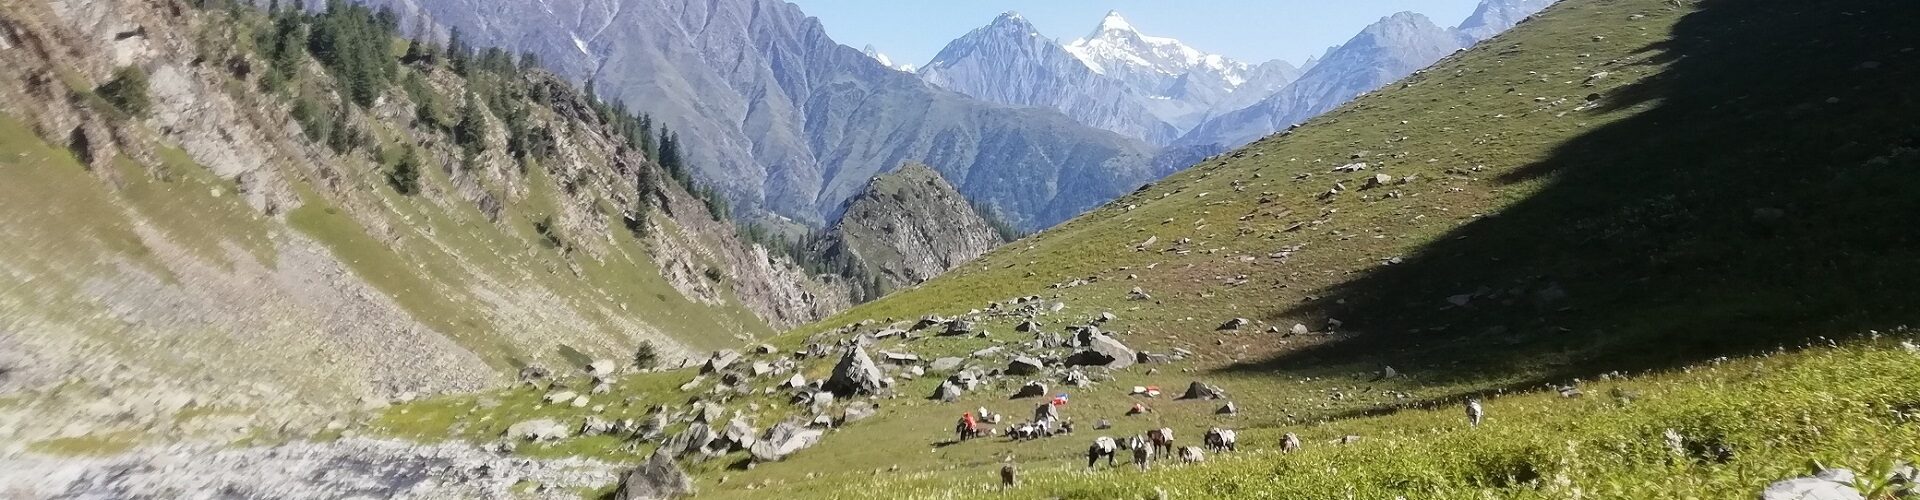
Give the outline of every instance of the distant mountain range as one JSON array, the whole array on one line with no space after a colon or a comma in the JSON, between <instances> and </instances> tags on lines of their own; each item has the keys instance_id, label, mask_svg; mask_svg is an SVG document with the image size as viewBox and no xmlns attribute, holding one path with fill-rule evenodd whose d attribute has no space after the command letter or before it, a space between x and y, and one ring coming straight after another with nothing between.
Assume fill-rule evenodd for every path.
<instances>
[{"instance_id":1,"label":"distant mountain range","mask_svg":"<svg viewBox=\"0 0 1920 500\"><path fill-rule=\"evenodd\" d=\"M916 161L934 167L963 194L1026 230L1048 227L1216 152L1250 141L1398 78L1539 9L1546 0L1489 0L1459 29L1440 28L1413 13L1391 16L1326 55L1297 67L1282 60L1251 64L1198 50L1174 39L1143 34L1117 13L1110 13L1086 36L1065 42L1046 38L1016 14L1007 14L949 44L934 60L919 68L894 61L875 48L855 49L831 40L818 20L780 0L363 0L395 7L410 19L423 14L439 32L457 27L469 43L529 53L566 78L595 83L597 96L649 114L675 131L698 178L729 196L742 214L786 218L817 227L874 176Z\"/></svg>"},{"instance_id":2,"label":"distant mountain range","mask_svg":"<svg viewBox=\"0 0 1920 500\"><path fill-rule=\"evenodd\" d=\"M983 100L1004 104L1055 108L1078 122L1158 145L1235 147L1297 123L1402 77L1478 40L1493 36L1551 4L1551 0L1485 0L1458 28L1441 28L1419 13L1403 12L1379 20L1347 42L1298 67L1280 59L1253 65L1193 48L1176 39L1144 35L1116 12L1109 12L1089 35L1066 43L1045 37L1016 13L1003 14L988 25L953 41L918 73L930 83Z\"/></svg>"}]
</instances>

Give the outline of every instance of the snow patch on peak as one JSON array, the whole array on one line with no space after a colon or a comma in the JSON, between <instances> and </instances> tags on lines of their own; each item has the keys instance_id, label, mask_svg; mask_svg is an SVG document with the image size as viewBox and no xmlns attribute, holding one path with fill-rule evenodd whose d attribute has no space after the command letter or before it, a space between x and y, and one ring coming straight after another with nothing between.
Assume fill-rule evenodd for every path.
<instances>
[{"instance_id":1,"label":"snow patch on peak","mask_svg":"<svg viewBox=\"0 0 1920 500\"><path fill-rule=\"evenodd\" d=\"M874 59L884 65L890 67L894 67L895 66L888 56L881 52L874 45L867 45L863 50L864 54L869 57Z\"/></svg>"},{"instance_id":2,"label":"snow patch on peak","mask_svg":"<svg viewBox=\"0 0 1920 500\"><path fill-rule=\"evenodd\" d=\"M1096 36L1101 32L1114 31L1118 31L1133 32L1138 31L1116 10L1110 10L1105 16L1095 32Z\"/></svg>"}]
</instances>

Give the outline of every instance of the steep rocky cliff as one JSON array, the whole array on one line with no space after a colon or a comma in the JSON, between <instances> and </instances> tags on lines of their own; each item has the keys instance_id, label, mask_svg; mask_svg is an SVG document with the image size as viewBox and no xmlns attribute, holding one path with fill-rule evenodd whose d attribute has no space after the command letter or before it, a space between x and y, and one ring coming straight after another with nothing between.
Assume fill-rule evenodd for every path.
<instances>
[{"instance_id":1,"label":"steep rocky cliff","mask_svg":"<svg viewBox=\"0 0 1920 500\"><path fill-rule=\"evenodd\" d=\"M1004 242L1002 234L938 172L924 165L910 164L896 171L873 178L859 195L848 202L820 249L831 255L845 254L847 259L866 269L868 276L877 277L886 291L916 285L976 258Z\"/></svg>"},{"instance_id":2,"label":"steep rocky cliff","mask_svg":"<svg viewBox=\"0 0 1920 500\"><path fill-rule=\"evenodd\" d=\"M181 425L234 432L327 408L487 386L528 364L570 373L594 358L625 361L645 342L668 364L839 310L849 304L846 284L823 280L741 239L618 130L605 111L559 79L538 71L454 71L437 57L394 54L359 62L390 78L359 105L347 97L365 89L344 84L355 75L310 57L306 42L274 44L288 33L322 33L314 15L270 17L255 9L199 11L186 2L56 0L0 3L0 188L0 398L43 414L30 418L0 410L0 433L55 437L102 429L68 428L66 419L165 434ZM221 408L267 408L228 426Z\"/></svg>"}]
</instances>

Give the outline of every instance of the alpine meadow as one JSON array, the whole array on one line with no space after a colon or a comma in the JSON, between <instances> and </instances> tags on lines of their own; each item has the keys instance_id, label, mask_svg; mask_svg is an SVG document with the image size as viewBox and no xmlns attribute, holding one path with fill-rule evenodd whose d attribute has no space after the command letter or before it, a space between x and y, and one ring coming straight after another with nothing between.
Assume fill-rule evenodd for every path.
<instances>
[{"instance_id":1,"label":"alpine meadow","mask_svg":"<svg viewBox=\"0 0 1920 500\"><path fill-rule=\"evenodd\" d=\"M1106 12L1111 6L1030 2L992 19L925 19L959 35L923 64L835 42L847 15L820 19L783 0L13 0L0 9L0 498L1168 499L1173 498L1887 500L1920 496L1920 215L1920 2L1888 0L1459 0L1463 21L1347 3L1379 19L1313 59L1257 61L1202 50L1155 17L1108 12L1091 33L1049 36L1059 12ZM1195 15L1237 17L1233 2L1195 2ZM1321 20L1272 18L1275 31Z\"/></svg>"}]
</instances>

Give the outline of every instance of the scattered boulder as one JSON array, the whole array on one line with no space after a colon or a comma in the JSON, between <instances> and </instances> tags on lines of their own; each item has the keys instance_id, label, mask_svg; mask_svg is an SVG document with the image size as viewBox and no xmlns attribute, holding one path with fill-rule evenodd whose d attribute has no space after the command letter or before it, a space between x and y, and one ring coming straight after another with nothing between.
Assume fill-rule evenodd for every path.
<instances>
[{"instance_id":1,"label":"scattered boulder","mask_svg":"<svg viewBox=\"0 0 1920 500\"><path fill-rule=\"evenodd\" d=\"M588 374L596 378L605 378L613 375L616 370L618 365L613 361L604 359L591 362L587 367Z\"/></svg>"},{"instance_id":2,"label":"scattered boulder","mask_svg":"<svg viewBox=\"0 0 1920 500\"><path fill-rule=\"evenodd\" d=\"M944 334L949 335L962 335L974 332L974 325L972 321L961 319L950 321Z\"/></svg>"},{"instance_id":3,"label":"scattered boulder","mask_svg":"<svg viewBox=\"0 0 1920 500\"><path fill-rule=\"evenodd\" d=\"M595 416L589 416L582 424L580 432L581 436L592 436L610 433L614 430L614 423Z\"/></svg>"},{"instance_id":4,"label":"scattered boulder","mask_svg":"<svg viewBox=\"0 0 1920 500\"><path fill-rule=\"evenodd\" d=\"M920 320L910 329L915 330L920 330L928 328L948 322L948 320L936 315L927 315Z\"/></svg>"},{"instance_id":5,"label":"scattered boulder","mask_svg":"<svg viewBox=\"0 0 1920 500\"><path fill-rule=\"evenodd\" d=\"M558 404L570 402L578 395L572 391L562 390L547 394L544 398L544 402L551 404Z\"/></svg>"},{"instance_id":6,"label":"scattered boulder","mask_svg":"<svg viewBox=\"0 0 1920 500\"><path fill-rule=\"evenodd\" d=\"M566 427L551 419L537 419L517 423L509 426L505 433L505 437L510 440L555 441L569 437L569 433Z\"/></svg>"},{"instance_id":7,"label":"scattered boulder","mask_svg":"<svg viewBox=\"0 0 1920 500\"><path fill-rule=\"evenodd\" d=\"M1067 385L1083 388L1093 385L1092 379L1083 372L1077 369L1066 372L1062 377L1062 382Z\"/></svg>"},{"instance_id":8,"label":"scattered boulder","mask_svg":"<svg viewBox=\"0 0 1920 500\"><path fill-rule=\"evenodd\" d=\"M1023 356L1013 359L1009 364L1006 373L1013 375L1018 375L1022 376L1035 374L1041 371L1044 366L1042 362L1035 358L1027 356Z\"/></svg>"},{"instance_id":9,"label":"scattered boulder","mask_svg":"<svg viewBox=\"0 0 1920 500\"><path fill-rule=\"evenodd\" d=\"M920 358L916 355L908 353L901 353L883 352L882 357L889 363L903 366L916 364L920 362Z\"/></svg>"},{"instance_id":10,"label":"scattered boulder","mask_svg":"<svg viewBox=\"0 0 1920 500\"><path fill-rule=\"evenodd\" d=\"M677 456L684 456L690 453L703 452L709 448L717 438L712 428L705 424L696 423L668 440L661 448L670 450Z\"/></svg>"},{"instance_id":11,"label":"scattered boulder","mask_svg":"<svg viewBox=\"0 0 1920 500\"><path fill-rule=\"evenodd\" d=\"M619 487L613 495L613 500L660 500L686 497L695 494L696 490L693 479L677 465L672 454L663 449L658 451L644 464L624 476Z\"/></svg>"},{"instance_id":12,"label":"scattered boulder","mask_svg":"<svg viewBox=\"0 0 1920 500\"><path fill-rule=\"evenodd\" d=\"M1243 318L1234 318L1224 323L1217 328L1217 330L1224 331L1238 330L1239 329L1250 324L1250 320Z\"/></svg>"},{"instance_id":13,"label":"scattered boulder","mask_svg":"<svg viewBox=\"0 0 1920 500\"><path fill-rule=\"evenodd\" d=\"M1188 389L1179 399L1222 399L1226 397L1226 392L1218 387L1198 381L1194 381L1189 384Z\"/></svg>"},{"instance_id":14,"label":"scattered boulder","mask_svg":"<svg viewBox=\"0 0 1920 500\"><path fill-rule=\"evenodd\" d=\"M696 406L694 416L694 423L708 424L717 423L724 416L725 408L716 404L702 404Z\"/></svg>"},{"instance_id":15,"label":"scattered boulder","mask_svg":"<svg viewBox=\"0 0 1920 500\"><path fill-rule=\"evenodd\" d=\"M884 375L860 346L851 346L835 367L831 375L823 384L823 388L840 395L864 394L871 395L880 394L885 388Z\"/></svg>"},{"instance_id":16,"label":"scattered boulder","mask_svg":"<svg viewBox=\"0 0 1920 500\"><path fill-rule=\"evenodd\" d=\"M518 376L520 381L529 383L548 378L551 374L546 368L535 365L529 365L522 368L519 372Z\"/></svg>"},{"instance_id":17,"label":"scattered boulder","mask_svg":"<svg viewBox=\"0 0 1920 500\"><path fill-rule=\"evenodd\" d=\"M1301 323L1297 323L1292 326L1289 333L1296 335L1305 335L1310 333L1310 328Z\"/></svg>"},{"instance_id":18,"label":"scattered boulder","mask_svg":"<svg viewBox=\"0 0 1920 500\"><path fill-rule=\"evenodd\" d=\"M728 451L734 451L748 449L755 445L758 439L756 431L744 417L737 417L729 422L721 437L727 444Z\"/></svg>"},{"instance_id":19,"label":"scattered boulder","mask_svg":"<svg viewBox=\"0 0 1920 500\"><path fill-rule=\"evenodd\" d=\"M1855 474L1849 469L1826 469L1813 476L1796 478L1774 482L1761 492L1759 500L1864 500L1864 496L1854 487Z\"/></svg>"},{"instance_id":20,"label":"scattered boulder","mask_svg":"<svg viewBox=\"0 0 1920 500\"><path fill-rule=\"evenodd\" d=\"M955 402L965 391L962 387L951 380L943 382L936 390L931 397L931 399L943 402Z\"/></svg>"},{"instance_id":21,"label":"scattered boulder","mask_svg":"<svg viewBox=\"0 0 1920 500\"><path fill-rule=\"evenodd\" d=\"M1137 353L1110 336L1096 334L1089 336L1086 349L1076 353L1065 360L1067 364L1077 366L1103 366L1113 369L1122 369L1133 365L1136 361Z\"/></svg>"},{"instance_id":22,"label":"scattered boulder","mask_svg":"<svg viewBox=\"0 0 1920 500\"><path fill-rule=\"evenodd\" d=\"M842 424L860 421L871 417L877 414L877 408L871 403L864 401L857 401L849 404L844 408L841 420Z\"/></svg>"},{"instance_id":23,"label":"scattered boulder","mask_svg":"<svg viewBox=\"0 0 1920 500\"><path fill-rule=\"evenodd\" d=\"M1118 317L1111 312L1102 311L1095 319L1095 323L1104 323L1114 321Z\"/></svg>"},{"instance_id":24,"label":"scattered boulder","mask_svg":"<svg viewBox=\"0 0 1920 500\"><path fill-rule=\"evenodd\" d=\"M1029 320L1030 321L1024 321L1020 323L1014 328L1016 332L1023 333L1032 333L1040 330L1041 326L1037 323Z\"/></svg>"},{"instance_id":25,"label":"scattered boulder","mask_svg":"<svg viewBox=\"0 0 1920 500\"><path fill-rule=\"evenodd\" d=\"M784 388L795 389L802 388L807 386L806 378L801 373L795 373L784 382L780 387Z\"/></svg>"},{"instance_id":26,"label":"scattered boulder","mask_svg":"<svg viewBox=\"0 0 1920 500\"><path fill-rule=\"evenodd\" d=\"M1048 394L1048 387L1044 383L1037 381L1030 381L1019 389L1012 397L1012 399L1018 399L1044 396Z\"/></svg>"},{"instance_id":27,"label":"scattered boulder","mask_svg":"<svg viewBox=\"0 0 1920 500\"><path fill-rule=\"evenodd\" d=\"M605 382L601 382L594 385L594 386L590 391L591 394L598 395L609 394L612 388L611 385Z\"/></svg>"},{"instance_id":28,"label":"scattered boulder","mask_svg":"<svg viewBox=\"0 0 1920 500\"><path fill-rule=\"evenodd\" d=\"M776 370L772 364L765 362L755 362L750 365L749 370L752 376L757 377L765 376L772 373Z\"/></svg>"},{"instance_id":29,"label":"scattered boulder","mask_svg":"<svg viewBox=\"0 0 1920 500\"><path fill-rule=\"evenodd\" d=\"M1385 174L1376 174L1366 179L1362 189L1371 189L1381 187L1389 184L1393 180L1392 176Z\"/></svg>"},{"instance_id":30,"label":"scattered boulder","mask_svg":"<svg viewBox=\"0 0 1920 500\"><path fill-rule=\"evenodd\" d=\"M938 372L949 372L958 369L964 362L963 358L953 357L946 357L934 360L930 365L931 371Z\"/></svg>"},{"instance_id":31,"label":"scattered boulder","mask_svg":"<svg viewBox=\"0 0 1920 500\"><path fill-rule=\"evenodd\" d=\"M740 358L740 354L736 351L730 350L721 350L714 353L703 365L701 369L701 373L713 373L721 371L729 367Z\"/></svg>"},{"instance_id":32,"label":"scattered boulder","mask_svg":"<svg viewBox=\"0 0 1920 500\"><path fill-rule=\"evenodd\" d=\"M1152 296L1139 287L1133 287L1128 295L1128 299L1139 301L1151 300Z\"/></svg>"},{"instance_id":33,"label":"scattered boulder","mask_svg":"<svg viewBox=\"0 0 1920 500\"><path fill-rule=\"evenodd\" d=\"M1237 407L1234 402L1228 401L1216 411L1216 414L1231 416L1235 416L1239 413Z\"/></svg>"},{"instance_id":34,"label":"scattered boulder","mask_svg":"<svg viewBox=\"0 0 1920 500\"><path fill-rule=\"evenodd\" d=\"M777 352L777 348L770 344L762 344L756 347L756 353L764 355L773 354Z\"/></svg>"}]
</instances>

